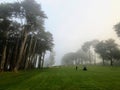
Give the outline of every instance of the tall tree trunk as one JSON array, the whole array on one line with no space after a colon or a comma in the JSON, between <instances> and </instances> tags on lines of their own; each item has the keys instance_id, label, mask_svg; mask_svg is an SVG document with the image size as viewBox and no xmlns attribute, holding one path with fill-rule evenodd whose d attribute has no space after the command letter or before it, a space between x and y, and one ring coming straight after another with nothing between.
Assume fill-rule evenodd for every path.
<instances>
[{"instance_id":1,"label":"tall tree trunk","mask_svg":"<svg viewBox=\"0 0 120 90\"><path fill-rule=\"evenodd\" d=\"M37 43L37 41L36 39L33 47L33 50L31 55L31 59L32 61L35 55L35 51Z\"/></svg>"},{"instance_id":2,"label":"tall tree trunk","mask_svg":"<svg viewBox=\"0 0 120 90\"><path fill-rule=\"evenodd\" d=\"M23 41L21 47L18 59L15 67L14 66L14 71L17 72L20 66L21 61L22 59L23 53L24 47L25 49L25 45L27 38L27 33L25 31L25 36Z\"/></svg>"},{"instance_id":3,"label":"tall tree trunk","mask_svg":"<svg viewBox=\"0 0 120 90\"><path fill-rule=\"evenodd\" d=\"M11 53L11 50L9 48L8 52L5 52L9 54L6 54L7 56L4 67L4 71L8 71L9 68L7 67L10 66Z\"/></svg>"},{"instance_id":4,"label":"tall tree trunk","mask_svg":"<svg viewBox=\"0 0 120 90\"><path fill-rule=\"evenodd\" d=\"M28 51L28 57L25 64L25 70L28 68L30 60L31 50L32 46L31 48L32 44L33 39L32 41L33 37L31 37L30 42L29 48Z\"/></svg>"},{"instance_id":5,"label":"tall tree trunk","mask_svg":"<svg viewBox=\"0 0 120 90\"><path fill-rule=\"evenodd\" d=\"M0 68L2 72L4 69L4 67L6 59L6 55L7 45L5 45L2 55L1 66Z\"/></svg>"},{"instance_id":6,"label":"tall tree trunk","mask_svg":"<svg viewBox=\"0 0 120 90\"><path fill-rule=\"evenodd\" d=\"M41 67L41 61L42 55L39 55L38 66L39 70Z\"/></svg>"},{"instance_id":7,"label":"tall tree trunk","mask_svg":"<svg viewBox=\"0 0 120 90\"><path fill-rule=\"evenodd\" d=\"M45 53L44 51L42 57L43 57L42 60L41 67L43 68L44 63Z\"/></svg>"},{"instance_id":8,"label":"tall tree trunk","mask_svg":"<svg viewBox=\"0 0 120 90\"><path fill-rule=\"evenodd\" d=\"M25 48L23 52L23 59L21 65L22 63L22 69L26 68L25 67L25 64L27 60L27 51L28 43L27 45L26 43Z\"/></svg>"},{"instance_id":9,"label":"tall tree trunk","mask_svg":"<svg viewBox=\"0 0 120 90\"><path fill-rule=\"evenodd\" d=\"M34 55L34 59L33 63L35 68L36 68L37 62L37 55L38 54Z\"/></svg>"},{"instance_id":10,"label":"tall tree trunk","mask_svg":"<svg viewBox=\"0 0 120 90\"><path fill-rule=\"evenodd\" d=\"M13 51L13 57L14 55L13 60L14 61L10 61L10 70L13 71L15 70L13 70L16 64L17 59L18 55L19 47L19 38L17 38L15 49L14 50L16 51Z\"/></svg>"}]
</instances>

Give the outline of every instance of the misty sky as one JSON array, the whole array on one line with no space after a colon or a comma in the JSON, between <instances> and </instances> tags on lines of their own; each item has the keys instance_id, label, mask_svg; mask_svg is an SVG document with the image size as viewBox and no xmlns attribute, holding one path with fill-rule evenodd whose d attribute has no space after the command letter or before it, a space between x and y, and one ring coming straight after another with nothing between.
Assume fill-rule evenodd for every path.
<instances>
[{"instance_id":1,"label":"misty sky","mask_svg":"<svg viewBox=\"0 0 120 90\"><path fill-rule=\"evenodd\" d=\"M45 22L45 26L47 31L49 31L53 34L55 46L54 49L56 53L56 64L60 64L61 57L66 53L71 52L73 52L79 49L84 42L96 39L100 39L100 40L112 38L118 40L115 32L114 31L113 25L114 25L120 21L120 0L35 0L42 5L42 10L47 14L48 18ZM0 2L10 2L17 1L17 0L0 0Z\"/></svg>"}]
</instances>

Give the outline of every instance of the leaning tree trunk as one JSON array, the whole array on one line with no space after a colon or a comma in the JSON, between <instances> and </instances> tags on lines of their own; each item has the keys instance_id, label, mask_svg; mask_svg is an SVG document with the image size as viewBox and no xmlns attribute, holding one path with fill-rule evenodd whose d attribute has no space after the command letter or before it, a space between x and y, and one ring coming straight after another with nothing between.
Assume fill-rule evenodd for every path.
<instances>
[{"instance_id":1,"label":"leaning tree trunk","mask_svg":"<svg viewBox=\"0 0 120 90\"><path fill-rule=\"evenodd\" d=\"M28 55L26 56L28 56L26 60L25 67L25 71L29 66L30 58L31 50L32 46L31 48L32 44L32 40L33 42L32 38L34 37L31 37L30 42L29 48L28 51Z\"/></svg>"},{"instance_id":2,"label":"leaning tree trunk","mask_svg":"<svg viewBox=\"0 0 120 90\"><path fill-rule=\"evenodd\" d=\"M25 36L21 46L20 52L18 58L17 63L16 61L16 66L14 67L14 71L17 72L20 66L20 64L22 60L23 53L25 46L25 45L27 38L27 33L25 31Z\"/></svg>"},{"instance_id":3,"label":"leaning tree trunk","mask_svg":"<svg viewBox=\"0 0 120 90\"><path fill-rule=\"evenodd\" d=\"M37 67L36 66L37 60L37 55L35 55L35 51L37 43L37 40L35 40L33 47L33 51L32 49L30 60L31 58L31 62L33 62L33 66Z\"/></svg>"},{"instance_id":4,"label":"leaning tree trunk","mask_svg":"<svg viewBox=\"0 0 120 90\"><path fill-rule=\"evenodd\" d=\"M13 60L14 61L10 61L10 70L13 71L14 71L14 69L17 59L19 47L19 37L16 42L16 44L15 48L13 52L13 57L14 55Z\"/></svg>"},{"instance_id":5,"label":"leaning tree trunk","mask_svg":"<svg viewBox=\"0 0 120 90\"><path fill-rule=\"evenodd\" d=\"M23 52L23 59L21 63L23 65L21 66L23 70L25 68L25 64L27 60L27 52L28 54L27 49L28 45L26 43L25 48Z\"/></svg>"}]
</instances>

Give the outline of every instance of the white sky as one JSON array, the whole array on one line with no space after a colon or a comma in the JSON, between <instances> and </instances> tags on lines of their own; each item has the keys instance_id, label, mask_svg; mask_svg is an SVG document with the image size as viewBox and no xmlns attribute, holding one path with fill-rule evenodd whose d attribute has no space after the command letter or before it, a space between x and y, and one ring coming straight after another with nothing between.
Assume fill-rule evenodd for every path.
<instances>
[{"instance_id":1,"label":"white sky","mask_svg":"<svg viewBox=\"0 0 120 90\"><path fill-rule=\"evenodd\" d=\"M95 39L100 39L100 40L104 39L113 38L117 40L117 37L114 31L113 26L114 25L120 21L120 0L36 0L39 4L40 2L42 6L42 10L47 14L48 18L46 21L45 26L47 31L49 31L53 34L55 46L56 58L56 64L60 64L61 57L66 53L71 52L73 52L79 49L84 42ZM16 1L18 0L0 0L0 2L11 2Z\"/></svg>"}]
</instances>

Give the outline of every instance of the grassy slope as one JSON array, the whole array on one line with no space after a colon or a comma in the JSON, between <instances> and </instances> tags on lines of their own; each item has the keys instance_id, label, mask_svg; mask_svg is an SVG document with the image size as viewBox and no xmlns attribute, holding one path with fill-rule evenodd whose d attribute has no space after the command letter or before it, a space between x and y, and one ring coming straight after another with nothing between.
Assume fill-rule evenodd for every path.
<instances>
[{"instance_id":1,"label":"grassy slope","mask_svg":"<svg viewBox=\"0 0 120 90\"><path fill-rule=\"evenodd\" d=\"M80 68L77 72L75 69L75 67L67 67L55 68L45 69L41 71L37 70L35 70L24 72L23 71L18 73L13 73L8 72L4 73L0 73L0 90L120 90L120 67L99 67L91 66L93 67L88 67L88 71L82 71Z\"/></svg>"}]
</instances>

